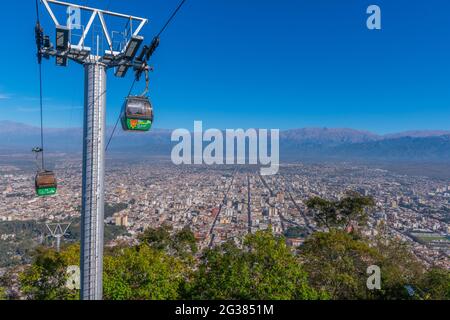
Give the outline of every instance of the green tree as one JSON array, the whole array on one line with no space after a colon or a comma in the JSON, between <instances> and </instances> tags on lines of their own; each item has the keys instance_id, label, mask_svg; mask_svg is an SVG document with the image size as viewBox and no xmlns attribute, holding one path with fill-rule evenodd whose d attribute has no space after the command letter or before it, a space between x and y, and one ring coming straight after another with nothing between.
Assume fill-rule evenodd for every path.
<instances>
[{"instance_id":1,"label":"green tree","mask_svg":"<svg viewBox=\"0 0 450 320\"><path fill-rule=\"evenodd\" d=\"M450 299L450 271L439 268L432 268L427 270L424 264L418 260L407 243L396 239L389 235L384 224L378 227L378 234L374 246L378 250L380 257L378 263L382 272L382 287L381 291L374 292L375 297L392 300L399 299L431 299L443 300Z\"/></svg>"},{"instance_id":2,"label":"green tree","mask_svg":"<svg viewBox=\"0 0 450 320\"><path fill-rule=\"evenodd\" d=\"M378 258L375 264L379 266L381 270L382 285L380 290L371 291L371 296L374 298L391 300L404 299L416 299L419 297L408 292L407 287L417 287L419 281L425 271L423 263L418 260L407 243L394 238L388 234L384 226L378 228L379 234L372 246L377 250Z\"/></svg>"},{"instance_id":3,"label":"green tree","mask_svg":"<svg viewBox=\"0 0 450 320\"><path fill-rule=\"evenodd\" d=\"M184 283L187 272L186 267L182 260L168 255L164 252L144 244L140 246L116 250L118 251L104 258L104 298L108 300L158 300L175 299L179 298L179 293Z\"/></svg>"},{"instance_id":4,"label":"green tree","mask_svg":"<svg viewBox=\"0 0 450 320\"><path fill-rule=\"evenodd\" d=\"M79 290L69 290L66 286L66 282L68 278L67 267L75 262L78 264L78 258L79 249L76 245L75 247L70 247L65 251L59 253L52 249L42 248L38 248L35 253L33 258L33 262L24 272L19 275L19 280L22 293L29 299L36 300L70 300L77 299L79 294Z\"/></svg>"},{"instance_id":5,"label":"green tree","mask_svg":"<svg viewBox=\"0 0 450 320\"><path fill-rule=\"evenodd\" d=\"M10 268L5 271L0 278L0 300L16 300L20 298L15 290L10 290L12 289L14 285L15 273L15 268Z\"/></svg>"},{"instance_id":6,"label":"green tree","mask_svg":"<svg viewBox=\"0 0 450 320\"><path fill-rule=\"evenodd\" d=\"M362 225L366 223L367 219L367 210L375 206L375 203L372 197L366 197L354 192L348 192L346 197L338 201L332 201L316 197L309 199L305 204L313 215L315 220L319 226L326 227L328 230L332 228L345 228L349 227L353 224L357 224Z\"/></svg>"},{"instance_id":7,"label":"green tree","mask_svg":"<svg viewBox=\"0 0 450 320\"><path fill-rule=\"evenodd\" d=\"M169 251L172 243L171 234L173 228L167 225L164 225L158 228L150 228L146 229L143 233L138 236L139 241L148 245L157 250Z\"/></svg>"},{"instance_id":8,"label":"green tree","mask_svg":"<svg viewBox=\"0 0 450 320\"><path fill-rule=\"evenodd\" d=\"M367 298L366 275L367 267L376 263L378 256L377 251L365 242L356 238L351 234L337 229L333 229L328 232L318 232L314 234L306 240L304 245L300 250L300 254L305 270L309 275L310 282L314 288L328 292L333 299L363 299Z\"/></svg>"},{"instance_id":9,"label":"green tree","mask_svg":"<svg viewBox=\"0 0 450 320\"><path fill-rule=\"evenodd\" d=\"M425 272L418 284L419 293L423 299L440 300L450 300L450 271L440 268L433 268Z\"/></svg>"},{"instance_id":10,"label":"green tree","mask_svg":"<svg viewBox=\"0 0 450 320\"><path fill-rule=\"evenodd\" d=\"M307 275L303 270L297 259L286 245L284 238L274 236L271 231L260 231L255 234L247 236L241 249L234 244L230 242L205 252L200 265L190 285L189 292L190 298L195 299L307 299L327 298L325 295L320 295L308 285Z\"/></svg>"},{"instance_id":11,"label":"green tree","mask_svg":"<svg viewBox=\"0 0 450 320\"><path fill-rule=\"evenodd\" d=\"M7 298L6 289L2 287L0 287L0 301L3 300L7 300Z\"/></svg>"},{"instance_id":12,"label":"green tree","mask_svg":"<svg viewBox=\"0 0 450 320\"><path fill-rule=\"evenodd\" d=\"M426 278L425 266L414 256L409 245L388 235L381 227L379 235L375 240L367 239L355 233L349 233L339 229L332 229L328 232L319 232L312 235L305 243L300 252L305 270L308 272L313 288L327 290L333 299L382 299L386 300L407 299L421 299L426 298L425 292L429 292L429 296L443 297L446 287L444 274L440 274L435 277L436 282L425 280L434 278ZM367 268L372 265L379 266L381 273L381 290L369 290L366 285L368 276ZM411 295L411 287L415 293ZM432 288L437 288L434 293Z\"/></svg>"},{"instance_id":13,"label":"green tree","mask_svg":"<svg viewBox=\"0 0 450 320\"><path fill-rule=\"evenodd\" d=\"M184 228L173 236L173 242L172 246L177 253L181 256L185 257L188 255L192 255L196 254L198 250L195 237L193 232L188 227Z\"/></svg>"},{"instance_id":14,"label":"green tree","mask_svg":"<svg viewBox=\"0 0 450 320\"><path fill-rule=\"evenodd\" d=\"M197 246L195 237L192 231L187 227L177 232L173 232L172 227L166 225L159 228L150 228L145 230L139 237L140 242L148 245L157 250L162 250L171 255L181 257L184 259L190 259L193 255L197 253Z\"/></svg>"}]
</instances>

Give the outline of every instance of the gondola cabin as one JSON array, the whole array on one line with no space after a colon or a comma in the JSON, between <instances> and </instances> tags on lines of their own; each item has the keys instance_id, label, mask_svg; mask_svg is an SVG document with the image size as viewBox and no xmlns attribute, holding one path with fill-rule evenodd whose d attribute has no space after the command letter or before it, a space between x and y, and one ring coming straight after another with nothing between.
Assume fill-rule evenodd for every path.
<instances>
[{"instance_id":1,"label":"gondola cabin","mask_svg":"<svg viewBox=\"0 0 450 320\"><path fill-rule=\"evenodd\" d=\"M153 110L152 105L148 98L144 96L129 96L126 100L123 106L122 110L121 119L123 130L128 131L148 131L151 129L153 122Z\"/></svg>"},{"instance_id":2,"label":"gondola cabin","mask_svg":"<svg viewBox=\"0 0 450 320\"><path fill-rule=\"evenodd\" d=\"M57 183L55 174L51 171L43 171L36 174L35 180L36 194L39 196L48 196L56 194L57 190Z\"/></svg>"}]
</instances>

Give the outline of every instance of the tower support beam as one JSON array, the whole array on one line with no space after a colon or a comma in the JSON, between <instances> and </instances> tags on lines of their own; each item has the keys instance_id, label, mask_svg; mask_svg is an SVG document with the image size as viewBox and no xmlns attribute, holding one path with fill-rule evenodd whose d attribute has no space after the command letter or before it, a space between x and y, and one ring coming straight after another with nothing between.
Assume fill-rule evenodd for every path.
<instances>
[{"instance_id":1,"label":"tower support beam","mask_svg":"<svg viewBox=\"0 0 450 320\"><path fill-rule=\"evenodd\" d=\"M106 98L106 66L99 62L85 63L85 96L83 138L83 173L82 177L81 248L80 268L81 272L81 300L102 300L103 249L104 241L103 236L104 232L104 169L105 135L106 125L105 120Z\"/></svg>"}]
</instances>

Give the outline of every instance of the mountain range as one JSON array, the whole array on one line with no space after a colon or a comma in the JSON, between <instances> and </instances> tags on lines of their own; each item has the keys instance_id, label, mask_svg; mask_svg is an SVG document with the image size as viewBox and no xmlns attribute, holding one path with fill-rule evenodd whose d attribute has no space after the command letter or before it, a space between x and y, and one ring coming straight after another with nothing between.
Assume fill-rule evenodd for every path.
<instances>
[{"instance_id":1,"label":"mountain range","mask_svg":"<svg viewBox=\"0 0 450 320\"><path fill-rule=\"evenodd\" d=\"M353 159L366 160L412 160L450 162L450 131L413 131L384 135L380 135L366 131L342 128L304 128L280 131L280 154L282 159L338 159L349 160ZM110 152L126 152L150 155L170 155L173 144L170 139L172 130L156 129L148 133L125 133L119 126L111 143ZM0 121L0 152L28 152L40 143L40 128L20 123L8 121ZM45 128L45 144L47 151L62 152L82 152L82 128ZM111 132L113 128L107 128L107 137Z\"/></svg>"}]
</instances>

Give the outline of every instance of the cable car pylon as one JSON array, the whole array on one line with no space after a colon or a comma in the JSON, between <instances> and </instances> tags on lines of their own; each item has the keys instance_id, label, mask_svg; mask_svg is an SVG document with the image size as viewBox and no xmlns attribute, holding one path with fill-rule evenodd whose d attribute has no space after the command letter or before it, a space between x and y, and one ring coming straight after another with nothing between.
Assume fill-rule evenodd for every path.
<instances>
[{"instance_id":1,"label":"cable car pylon","mask_svg":"<svg viewBox=\"0 0 450 320\"><path fill-rule=\"evenodd\" d=\"M39 59L55 57L57 66L67 66L69 61L74 61L84 66L85 75L84 80L85 93L84 98L83 145L82 202L81 219L81 255L80 259L81 279L81 286L80 299L85 300L101 300L103 294L102 284L104 233L104 164L106 121L105 115L106 107L106 91L107 69L116 68L115 73L116 77L124 77L129 69L138 66L135 57L144 38L138 34L149 20L142 18L93 8L56 0L41 0L56 27L56 34L55 45L51 44L48 37L39 32L40 37L37 41L39 49ZM77 43L72 43L70 28L60 24L51 6L57 6L79 10L90 15L89 21L83 30L82 36ZM113 46L109 31L105 20L105 16L127 19L134 23L130 23L131 29L136 26L132 32L123 49L116 51ZM108 50L94 52L85 42L95 19L99 18ZM92 44L94 48L101 48L98 38Z\"/></svg>"},{"instance_id":2,"label":"cable car pylon","mask_svg":"<svg viewBox=\"0 0 450 320\"><path fill-rule=\"evenodd\" d=\"M67 232L71 225L71 221L70 223L64 223L66 224L60 223L54 223L56 224L48 223L46 225L47 229L49 232L51 237L55 238L56 240L56 251L60 253L61 244L61 240L67 233Z\"/></svg>"}]
</instances>

